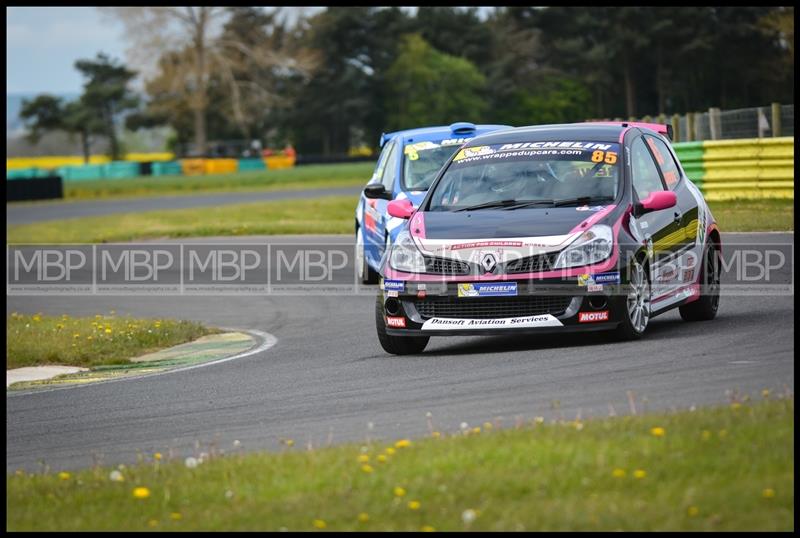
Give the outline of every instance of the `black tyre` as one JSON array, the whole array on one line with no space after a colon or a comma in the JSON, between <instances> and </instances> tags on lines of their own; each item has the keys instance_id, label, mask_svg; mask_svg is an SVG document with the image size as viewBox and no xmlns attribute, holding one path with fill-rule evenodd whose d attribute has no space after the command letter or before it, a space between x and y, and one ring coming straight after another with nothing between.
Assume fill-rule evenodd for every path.
<instances>
[{"instance_id":1,"label":"black tyre","mask_svg":"<svg viewBox=\"0 0 800 538\"><path fill-rule=\"evenodd\" d=\"M376 326L378 338L382 347L386 352L397 355L405 355L422 353L431 337L426 337L411 336L405 337L388 335L386 332L386 327L383 313L382 298L380 293L376 301L375 314Z\"/></svg>"},{"instance_id":2,"label":"black tyre","mask_svg":"<svg viewBox=\"0 0 800 538\"><path fill-rule=\"evenodd\" d=\"M379 280L379 274L371 268L367 262L365 251L365 246L362 229L358 228L356 234L356 267L358 271L359 280L364 284L377 284Z\"/></svg>"},{"instance_id":3,"label":"black tyre","mask_svg":"<svg viewBox=\"0 0 800 538\"><path fill-rule=\"evenodd\" d=\"M639 260L634 260L630 269L629 282L627 286L628 292L624 298L623 310L625 314L622 321L615 331L616 338L623 340L636 340L641 338L645 331L649 321L651 309L651 286L648 268Z\"/></svg>"},{"instance_id":4,"label":"black tyre","mask_svg":"<svg viewBox=\"0 0 800 538\"><path fill-rule=\"evenodd\" d=\"M714 243L708 243L704 252L703 261L700 274L701 294L699 299L678 308L683 321L705 321L714 319L718 310L720 294L720 258L718 246Z\"/></svg>"}]
</instances>

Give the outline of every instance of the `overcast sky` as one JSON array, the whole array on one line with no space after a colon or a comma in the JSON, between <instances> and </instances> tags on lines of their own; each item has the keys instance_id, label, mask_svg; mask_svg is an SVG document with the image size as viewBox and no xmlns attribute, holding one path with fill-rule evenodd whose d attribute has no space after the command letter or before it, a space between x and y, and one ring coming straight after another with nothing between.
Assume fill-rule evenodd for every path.
<instances>
[{"instance_id":1,"label":"overcast sky","mask_svg":"<svg viewBox=\"0 0 800 538\"><path fill-rule=\"evenodd\" d=\"M82 78L74 67L75 60L86 58L94 58L99 51L124 61L127 44L124 40L122 24L104 17L95 7L7 7L7 93L80 93L82 86ZM309 12L316 8L304 8ZM488 8L481 8L482 13Z\"/></svg>"},{"instance_id":2,"label":"overcast sky","mask_svg":"<svg viewBox=\"0 0 800 538\"><path fill-rule=\"evenodd\" d=\"M82 80L74 65L75 61L82 58L93 58L101 51L119 59L124 59L125 44L122 38L122 27L120 23L106 21L94 7L7 7L7 93L49 92L54 93L81 92Z\"/></svg>"}]
</instances>

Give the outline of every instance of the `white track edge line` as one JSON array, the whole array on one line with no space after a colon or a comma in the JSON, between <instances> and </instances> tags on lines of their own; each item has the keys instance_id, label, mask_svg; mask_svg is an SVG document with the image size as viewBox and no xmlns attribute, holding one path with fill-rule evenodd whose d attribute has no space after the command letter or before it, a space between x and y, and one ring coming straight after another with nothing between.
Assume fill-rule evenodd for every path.
<instances>
[{"instance_id":1,"label":"white track edge line","mask_svg":"<svg viewBox=\"0 0 800 538\"><path fill-rule=\"evenodd\" d=\"M267 350L274 346L278 340L273 334L262 331L249 329L250 330L223 328L224 330L242 332L250 335L254 335L262 340L261 344L248 350L229 357L184 367L169 369L164 371L134 376L112 379L101 381L75 385L71 385L59 387L36 389L16 392L7 390L7 397L17 397L48 392L84 388L104 384L116 382L133 381L155 376L164 375L175 372L181 372L213 365L219 364L253 355Z\"/></svg>"}]
</instances>

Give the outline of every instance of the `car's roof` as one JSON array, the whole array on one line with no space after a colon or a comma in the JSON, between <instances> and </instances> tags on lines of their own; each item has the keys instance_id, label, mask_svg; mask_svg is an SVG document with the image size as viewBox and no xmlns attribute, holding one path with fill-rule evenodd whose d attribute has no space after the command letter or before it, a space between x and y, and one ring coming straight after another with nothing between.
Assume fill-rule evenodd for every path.
<instances>
[{"instance_id":1,"label":"car's roof","mask_svg":"<svg viewBox=\"0 0 800 538\"><path fill-rule=\"evenodd\" d=\"M621 135L627 127L622 124L584 123L576 123L574 124L556 124L519 127L485 134L474 138L470 141L470 145L483 144L487 145L524 142L555 141L563 140L576 141L611 142L618 143Z\"/></svg>"},{"instance_id":2,"label":"car's roof","mask_svg":"<svg viewBox=\"0 0 800 538\"><path fill-rule=\"evenodd\" d=\"M513 127L506 125L482 124L474 125L474 131L462 131L457 127L453 127L461 124L454 124L446 126L434 126L397 131L384 134L384 140L400 138L406 143L440 140L450 138L461 138L478 136L501 129L510 129Z\"/></svg>"}]
</instances>

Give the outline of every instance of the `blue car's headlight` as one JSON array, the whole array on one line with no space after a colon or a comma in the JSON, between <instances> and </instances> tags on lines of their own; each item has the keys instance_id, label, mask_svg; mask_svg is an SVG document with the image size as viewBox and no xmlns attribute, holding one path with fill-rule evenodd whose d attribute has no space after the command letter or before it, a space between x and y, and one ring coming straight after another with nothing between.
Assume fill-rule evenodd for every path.
<instances>
[{"instance_id":1,"label":"blue car's headlight","mask_svg":"<svg viewBox=\"0 0 800 538\"><path fill-rule=\"evenodd\" d=\"M583 233L566 248L560 252L554 266L555 269L582 266L597 263L606 259L611 256L613 249L613 233L611 228L606 225L596 225Z\"/></svg>"},{"instance_id":2,"label":"blue car's headlight","mask_svg":"<svg viewBox=\"0 0 800 538\"><path fill-rule=\"evenodd\" d=\"M425 272L425 261L423 256L417 248L413 240L407 230L403 230L399 234L390 248L389 261L390 267L399 271L414 273L421 273Z\"/></svg>"}]
</instances>

